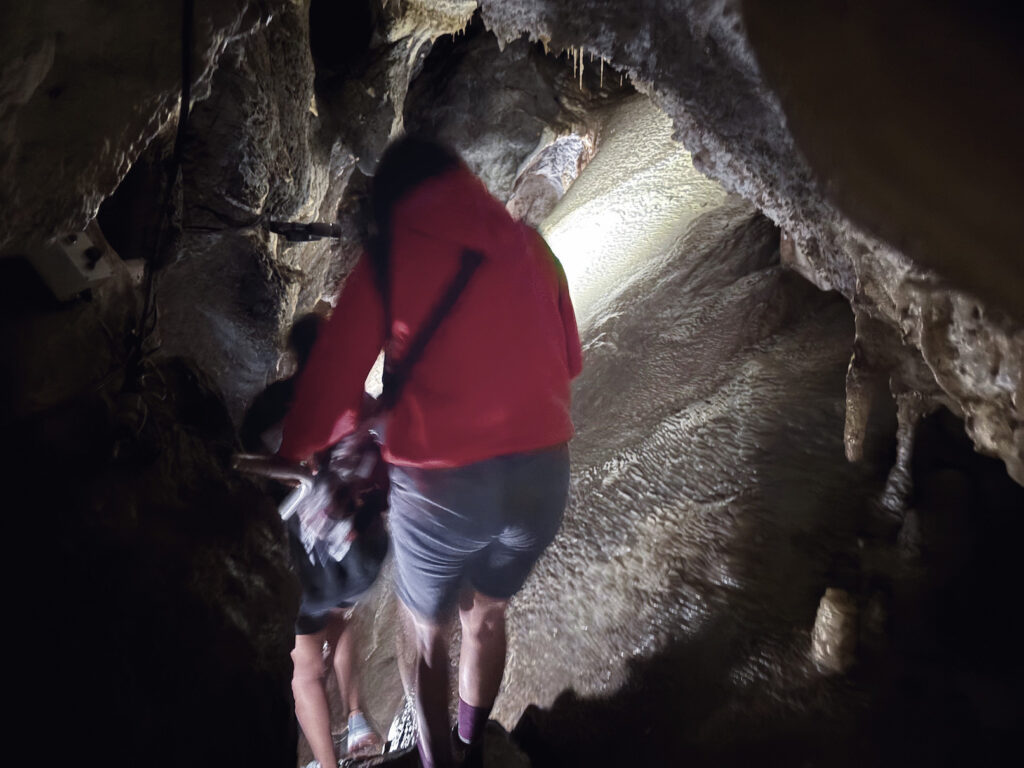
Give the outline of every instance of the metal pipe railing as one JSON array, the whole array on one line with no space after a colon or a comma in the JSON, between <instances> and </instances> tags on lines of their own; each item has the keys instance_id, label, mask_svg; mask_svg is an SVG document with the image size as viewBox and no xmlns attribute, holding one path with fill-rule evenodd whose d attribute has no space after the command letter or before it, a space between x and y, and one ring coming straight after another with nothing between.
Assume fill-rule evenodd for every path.
<instances>
[{"instance_id":1,"label":"metal pipe railing","mask_svg":"<svg viewBox=\"0 0 1024 768\"><path fill-rule=\"evenodd\" d=\"M282 520L288 520L294 513L299 504L313 489L314 475L310 469L302 465L288 462L275 455L243 454L234 454L233 467L239 471L258 475L287 483L294 483L298 485L281 503L278 508Z\"/></svg>"}]
</instances>

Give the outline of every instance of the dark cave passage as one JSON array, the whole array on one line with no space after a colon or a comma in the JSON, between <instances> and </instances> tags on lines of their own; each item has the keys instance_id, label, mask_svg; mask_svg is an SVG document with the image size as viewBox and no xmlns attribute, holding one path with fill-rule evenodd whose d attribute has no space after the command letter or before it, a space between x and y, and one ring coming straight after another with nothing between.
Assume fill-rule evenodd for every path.
<instances>
[{"instance_id":1,"label":"dark cave passage","mask_svg":"<svg viewBox=\"0 0 1024 768\"><path fill-rule=\"evenodd\" d=\"M361 66L365 63L379 13L378 4L368 0L340 3L329 0L312 0L309 4L309 45L318 75L327 74L338 79L357 75Z\"/></svg>"}]
</instances>

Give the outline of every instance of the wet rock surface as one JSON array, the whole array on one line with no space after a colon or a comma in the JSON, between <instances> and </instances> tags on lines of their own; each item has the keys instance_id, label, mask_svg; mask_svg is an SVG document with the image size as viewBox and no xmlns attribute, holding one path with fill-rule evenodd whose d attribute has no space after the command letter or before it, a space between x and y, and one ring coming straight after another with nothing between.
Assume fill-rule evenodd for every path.
<instances>
[{"instance_id":1,"label":"wet rock surface","mask_svg":"<svg viewBox=\"0 0 1024 768\"><path fill-rule=\"evenodd\" d=\"M880 488L885 470L872 474L837 460L842 454L843 370L854 323L844 302L785 272L777 263L777 231L743 202L733 198L697 219L648 269L611 298L585 329L586 367L575 388L572 499L561 532L512 609L509 669L496 715L512 724L528 704L537 704L515 728L534 765L642 763L740 764L772 742L780 758L796 760L827 754L827 743L860 706L857 696L815 674L810 657L810 635L819 596L852 552L872 488Z\"/></svg>"},{"instance_id":2,"label":"wet rock surface","mask_svg":"<svg viewBox=\"0 0 1024 768\"><path fill-rule=\"evenodd\" d=\"M315 220L329 188L330 144L317 141L318 120L311 111L314 71L308 43L308 22L301 7L291 7L230 52L213 78L211 96L195 106L189 119L182 163L181 232L171 262L159 272L155 293L161 354L188 355L212 378L225 395L232 417L238 422L248 402L267 385L275 372L282 335L292 319L307 272L322 276L323 249L305 249L306 263L289 264L277 237L264 229L267 221Z\"/></svg>"},{"instance_id":3,"label":"wet rock surface","mask_svg":"<svg viewBox=\"0 0 1024 768\"><path fill-rule=\"evenodd\" d=\"M562 136L594 134L596 127L592 113L606 101L615 99L621 89L611 87L583 92L563 62L545 54L542 46L522 38L503 45L477 21L467 29L467 37L437 42L409 91L405 122L406 129L434 135L454 147L499 200L508 200L525 161Z\"/></svg>"},{"instance_id":4,"label":"wet rock surface","mask_svg":"<svg viewBox=\"0 0 1024 768\"><path fill-rule=\"evenodd\" d=\"M818 607L812 632L812 657L816 665L823 670L836 673L844 673L852 666L855 660L858 618L856 605L850 594L843 590L831 587L826 589Z\"/></svg>"},{"instance_id":5,"label":"wet rock surface","mask_svg":"<svg viewBox=\"0 0 1024 768\"><path fill-rule=\"evenodd\" d=\"M948 414L909 438L939 446L940 457L917 444L902 503L916 510L906 522L886 508L896 415L877 407L867 420L861 462L843 463L846 357L856 329L846 302L835 293L822 293L778 265L778 232L745 203L731 196L684 225L642 269L619 261L605 277L614 288L592 307L582 306L586 364L575 393L572 497L563 528L511 610L509 667L495 712L536 765L746 765L757 763L844 765L954 764L1017 750L1010 723L1020 723L1021 709L1011 700L1021 668L1002 639L997 665L981 650L1002 634L1009 617L996 607L1019 589L1020 577L979 530L993 525L1015 540L1023 494L998 463L969 451L966 438L944 439L963 427ZM562 223L571 222L577 195L603 167L599 153L563 201Z\"/></svg>"},{"instance_id":6,"label":"wet rock surface","mask_svg":"<svg viewBox=\"0 0 1024 768\"><path fill-rule=\"evenodd\" d=\"M559 138L539 152L517 178L507 205L510 215L536 228L542 224L594 154L594 142L590 136L579 136L574 134Z\"/></svg>"},{"instance_id":7,"label":"wet rock surface","mask_svg":"<svg viewBox=\"0 0 1024 768\"><path fill-rule=\"evenodd\" d=\"M1023 225L1016 214L1024 200L1013 169L1024 165L1024 155L1014 138L1024 125L1024 96L1012 85L1023 68L1015 36L1022 20L1021 9L1004 3L947 4L940 8L916 1L895 9L885 2L868 1L849 11L801 0L771 6L754 2L742 3L742 19L764 79L777 94L796 144L817 177L830 180L823 191L851 220L962 287L1022 317L1021 289Z\"/></svg>"},{"instance_id":8,"label":"wet rock surface","mask_svg":"<svg viewBox=\"0 0 1024 768\"><path fill-rule=\"evenodd\" d=\"M83 229L150 141L175 118L180 94L182 8L173 4L156 7L128 2L73 4L58 2L5 4L0 30L3 61L0 89L0 168L0 251L35 247L48 238ZM282 1L221 0L200 5L195 15L194 60L195 94L202 94L224 50L259 26L274 12L289 4Z\"/></svg>"},{"instance_id":9,"label":"wet rock surface","mask_svg":"<svg viewBox=\"0 0 1024 768\"><path fill-rule=\"evenodd\" d=\"M144 363L135 375L125 375L126 348L112 347L113 359L92 359L89 354L122 322L133 322L132 301L111 302L101 293L74 306L51 307L39 300L34 275L5 271L2 324L5 359L14 351L20 364L16 375L5 369L4 381L52 381L54 386L32 389L30 403L18 398L19 413L4 413L4 435L15 450L5 461L5 486L26 490L6 534L21 550L14 560L20 583L11 609L29 622L34 639L23 648L24 711L42 713L22 734L27 752L71 751L86 760L159 765L247 763L286 765L294 758L296 736L289 705L291 613L297 608L297 584L285 565L286 547L276 511L264 492L238 478L229 468L235 431L217 392L191 364L178 358ZM78 381L53 375L71 360L78 362ZM103 291L126 286L116 278ZM70 696L76 701L69 712L63 702Z\"/></svg>"},{"instance_id":10,"label":"wet rock surface","mask_svg":"<svg viewBox=\"0 0 1024 768\"><path fill-rule=\"evenodd\" d=\"M976 366L967 373L928 356L923 339L941 339L953 357L998 356L1015 372L1022 358L1019 252L1020 233L1007 221L985 224L1006 201L1019 200L1019 186L1005 179L999 141L980 147L973 120L949 115L949 94L969 87L958 68L952 71L940 40L951 39L994 78L978 98L989 101L978 112L998 135L1024 123L1017 94L1002 100L998 86L1007 71L1019 71L1021 64L995 21L1015 12L966 8L934 14L870 3L840 23L827 11L794 1L788 14L753 3L694 1L630 6L598 0L482 0L483 21L501 37L511 41L525 32L557 48L580 47L623 68L673 120L677 133L701 170L757 205L794 239L817 285L842 292L859 311L887 323L902 339L878 338L886 354L911 363L923 353L927 400L935 406L951 401L979 450L1000 457L1020 483L1023 378ZM969 304L992 321L998 339L962 335L948 305ZM966 277L975 267L970 249L952 246L973 227L982 230L976 242L996 265L985 279ZM920 379L904 380L898 367L879 371L898 391L915 388ZM916 30L922 13L935 34L919 46ZM881 63L896 58L906 64L897 83ZM958 137L972 150L947 162ZM978 407L993 389L999 389L998 406ZM861 99L849 99L839 82L848 82ZM924 182L936 193L918 197L916 190ZM944 236L947 227L959 228L958 239ZM850 54L838 57L828 39ZM812 54L826 64L823 68L807 62ZM1001 196L997 204L985 205L989 195ZM914 141L917 124L926 143ZM962 190L946 198L942 189ZM979 53L990 44L993 57ZM995 351L1009 345L1007 357Z\"/></svg>"}]
</instances>

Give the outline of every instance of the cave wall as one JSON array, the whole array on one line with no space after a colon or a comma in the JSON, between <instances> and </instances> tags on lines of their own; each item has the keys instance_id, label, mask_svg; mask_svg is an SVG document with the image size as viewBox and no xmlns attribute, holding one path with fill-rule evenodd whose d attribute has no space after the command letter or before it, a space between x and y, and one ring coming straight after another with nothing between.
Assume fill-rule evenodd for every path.
<instances>
[{"instance_id":1,"label":"cave wall","mask_svg":"<svg viewBox=\"0 0 1024 768\"><path fill-rule=\"evenodd\" d=\"M878 454L879 424L873 424L874 450L861 466L843 461L844 364L854 332L853 316L842 297L819 290L779 265L779 232L749 204L699 173L671 135L671 122L642 94L611 107L598 138L598 152L543 226L565 266L585 348L586 368L574 387L573 491L562 529L510 610L508 669L495 712L538 764L743 765L774 739L779 763L827 762L828 745L857 717L865 698L842 678L822 675L811 664L810 633L818 601L828 586L852 587L858 579L856 541L885 478L887 456ZM622 732L644 734L641 740L621 740Z\"/></svg>"},{"instance_id":2,"label":"cave wall","mask_svg":"<svg viewBox=\"0 0 1024 768\"><path fill-rule=\"evenodd\" d=\"M370 4L345 56L332 55L332 46L350 42L345 36L333 42L329 25L342 23L336 7L300 4L285 9L228 53L213 78L210 96L196 104L191 114L182 166L181 231L173 262L160 272L157 293L160 354L188 354L219 386L237 423L253 396L288 369L281 355L281 338L294 317L330 301L360 252L360 209L369 173L390 137L405 127L438 135L458 148L501 198L508 198L521 163L553 141L572 132L593 133L586 120L591 104L615 93L611 88L589 98L572 86L564 68L524 40L503 50L479 23L467 30L474 3ZM345 235L338 241L292 243L265 230L268 221L339 221ZM431 61L427 56L442 35L448 36ZM311 20L319 24L316 46L311 45Z\"/></svg>"},{"instance_id":3,"label":"cave wall","mask_svg":"<svg viewBox=\"0 0 1024 768\"><path fill-rule=\"evenodd\" d=\"M190 114L182 162L181 231L173 260L159 275L156 292L160 354L187 354L218 383L237 422L252 398L274 378L282 333L292 322L304 287L315 295L305 296L306 310L322 297L324 272L332 252L323 249L287 249L261 225L267 221L317 221L322 207L331 221L331 196L335 208L353 159L335 138L322 135L320 121L313 111L314 70L309 47L308 13L302 5L289 7L227 54L213 78L210 97L196 104ZM319 277L320 285L310 286Z\"/></svg>"},{"instance_id":4,"label":"cave wall","mask_svg":"<svg viewBox=\"0 0 1024 768\"><path fill-rule=\"evenodd\" d=\"M25 616L40 640L28 643L24 695L18 702L29 750L121 764L294 765L296 735L291 712L289 649L299 590L289 570L281 525L270 497L230 469L237 436L220 388L195 351L210 334L208 326L194 327L191 343L139 350L138 335L145 298L135 265L159 262L189 237L174 227L163 235L164 251L154 251L178 110L181 4L5 4L0 29L3 41L1 218L3 429L16 455L4 465L5 486L26 489L7 535L26 549L18 564L17 616ZM123 259L107 251L111 277L68 302L57 302L20 256L61 235L82 230L140 156L145 157L110 213L130 219L116 237ZM265 36L270 18L291 3L203 3L194 16L193 94L199 104L209 94L220 57ZM202 307L195 282L186 285L196 315ZM180 196L172 196L174 223L181 225Z\"/></svg>"},{"instance_id":5,"label":"cave wall","mask_svg":"<svg viewBox=\"0 0 1024 768\"><path fill-rule=\"evenodd\" d=\"M614 98L616 92L610 89L583 92L564 63L545 54L542 47L523 38L503 46L478 20L467 29L467 40L460 37L437 42L409 91L405 120L406 129L434 135L453 147L499 200L508 201L526 160L560 138L571 135L592 136L595 131L593 112L606 100Z\"/></svg>"},{"instance_id":6,"label":"cave wall","mask_svg":"<svg viewBox=\"0 0 1024 768\"><path fill-rule=\"evenodd\" d=\"M1023 118L1016 89L999 87L1021 66L1006 38L1015 17L987 4L971 12L953 5L931 15L908 7L892 14L876 2L843 17L798 1L780 12L731 0L633 4L625 13L615 2L540 0L500 3L483 1L483 22L522 59L524 32L556 53L572 48L593 74L595 54L644 89L670 116L699 167L764 210L789 236L783 259L822 288L839 290L853 303L862 330L852 362L847 440L850 457L858 455L859 428L876 392L919 393L921 413L945 405L961 416L978 450L1000 457L1018 482L1024 477L1019 242L1010 211L1019 208L1019 185L1011 183L1014 143L998 140L1017 133ZM195 134L227 114L243 130L224 140L246 159L231 169L219 168L193 146L188 226L203 227L216 210L214 228L251 223L254 217L335 215L353 165L368 171L390 135L404 126L406 93L436 38L466 29L475 2L369 4L363 13L372 25L365 53L322 65L315 100L303 3L204 3L195 21ZM175 122L177 45L163 30L178 27L177 13L110 7L67 12L56 1L7 10L3 103L3 251L12 254L85 224L143 151ZM279 331L291 316L330 296L356 253L324 244L285 248L263 232L239 233L234 255L226 272L264 296L214 290L207 303L252 304L195 350L194 308L166 299L168 352L191 349L224 390L235 418L265 379L280 375ZM448 134L483 169L495 163L493 186L504 197L517 159L527 160L536 125L510 144L518 149L503 158L485 115L502 112L502 88L491 86L486 97L462 104L445 96L447 115L410 104L411 124ZM561 83L561 110L534 104L558 138L573 111ZM290 23L290 52L269 42L266 30L244 43L272 17L275 31ZM231 49L215 98L203 107L216 63ZM950 40L967 66L942 65ZM466 48L467 66L486 76L487 68ZM189 285L187 265L167 277ZM473 123L472 141L455 126ZM201 254L207 249L199 241L182 245ZM426 98L440 94L423 83ZM444 87L458 89L458 75Z\"/></svg>"},{"instance_id":7,"label":"cave wall","mask_svg":"<svg viewBox=\"0 0 1024 768\"><path fill-rule=\"evenodd\" d=\"M481 0L484 23L508 41L525 32L555 48L584 48L624 69L673 118L677 133L701 170L754 203L784 229L793 241L783 258L821 287L841 291L851 302L864 328L879 320L878 334L860 338L854 378L890 381L895 396L911 389L921 395L924 412L944 404L964 417L966 429L979 450L1001 458L1016 481L1024 483L1024 386L1019 217L1011 215L992 223L997 212L1019 207L1020 186L1006 175L1004 161L1019 149L991 138L1019 133L1024 122L1018 89L1000 87L1022 64L1006 41L1008 32L993 33L1002 17L986 4L975 12L960 4L957 13L871 2L858 11L812 10L813 4L795 2L783 8L721 0L634 3L628 8L600 0ZM953 38L969 62L957 67L941 42ZM851 409L869 410L864 387L851 386ZM979 105L977 110L954 108L956 96L978 86L965 104ZM847 426L847 440L856 456L857 419ZM984 233L963 248L966 232ZM957 239L944 234L964 224ZM893 197L912 202L894 209ZM899 66L900 79L887 76Z\"/></svg>"},{"instance_id":8,"label":"cave wall","mask_svg":"<svg viewBox=\"0 0 1024 768\"><path fill-rule=\"evenodd\" d=\"M863 701L842 679L818 674L810 660L810 633L818 601L828 585L852 585L857 534L885 475L874 459L862 466L845 463L842 444L843 368L854 330L850 309L835 293L823 293L778 265L778 232L746 202L732 195L699 215L639 273L614 290L583 330L587 366L574 388L573 485L563 528L510 611L509 665L495 714L514 731L538 765L749 765L769 743L779 764L830 764L827 747L857 716ZM641 739L622 740L621 733L643 734Z\"/></svg>"},{"instance_id":9,"label":"cave wall","mask_svg":"<svg viewBox=\"0 0 1024 768\"><path fill-rule=\"evenodd\" d=\"M743 766L759 763L830 766L986 763L1019 753L1016 691L1021 672L1005 610L1022 581L1007 551L1019 537L1024 494L999 461L973 453L961 422L944 408L913 426L905 486L898 488L887 470L906 447L892 440L901 416L888 397L866 417L861 460L845 461L846 362L858 332L856 315L837 292L821 292L779 263L779 233L747 204L675 159L663 116L640 96L616 106L597 153L544 225L570 277L586 352L586 367L574 389L573 493L562 529L510 610L509 665L495 712L537 766L626 764Z\"/></svg>"},{"instance_id":10,"label":"cave wall","mask_svg":"<svg viewBox=\"0 0 1024 768\"><path fill-rule=\"evenodd\" d=\"M743 22L764 78L777 95L795 142L816 176L830 182L820 187L825 197L854 222L965 289L1022 318L1020 295L1024 258L1019 247L1024 231L1019 211L1024 195L1016 177L1024 156L1017 138L1024 121L1024 96L1018 86L1023 67L1018 54L1022 9L1006 3L903 3L898 10L878 1L845 6L788 0L781 4L742 3Z\"/></svg>"},{"instance_id":11,"label":"cave wall","mask_svg":"<svg viewBox=\"0 0 1024 768\"><path fill-rule=\"evenodd\" d=\"M50 237L84 229L150 141L162 130L173 125L180 94L182 7L175 3L140 4L127 2L69 4L69 2L5 3L0 38L3 62L0 90L0 165L3 169L0 196L0 251L33 247ZM267 20L276 11L290 4L285 0L252 3L247 0L220 0L200 4L195 15L193 59L195 95L201 98L223 53Z\"/></svg>"}]
</instances>

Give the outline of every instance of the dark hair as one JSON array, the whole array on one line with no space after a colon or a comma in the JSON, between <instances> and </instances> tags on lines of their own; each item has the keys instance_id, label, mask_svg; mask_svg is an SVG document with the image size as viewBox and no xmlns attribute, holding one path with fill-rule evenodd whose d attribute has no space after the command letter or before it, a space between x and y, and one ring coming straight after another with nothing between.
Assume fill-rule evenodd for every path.
<instances>
[{"instance_id":1,"label":"dark hair","mask_svg":"<svg viewBox=\"0 0 1024 768\"><path fill-rule=\"evenodd\" d=\"M298 371L302 370L307 362L319 332L323 319L320 315L311 312L295 321L289 332L288 339L289 346L295 353L297 359Z\"/></svg>"},{"instance_id":2,"label":"dark hair","mask_svg":"<svg viewBox=\"0 0 1024 768\"><path fill-rule=\"evenodd\" d=\"M407 193L423 182L458 166L461 161L456 153L451 148L436 140L415 134L407 134L391 143L381 157L371 183L371 210L377 234L386 234L394 205Z\"/></svg>"},{"instance_id":3,"label":"dark hair","mask_svg":"<svg viewBox=\"0 0 1024 768\"><path fill-rule=\"evenodd\" d=\"M455 151L438 140L415 134L406 134L390 144L381 157L370 185L367 249L370 255L384 303L387 323L390 316L390 282L388 274L388 256L391 244L391 220L394 207L404 196L425 181L460 166L461 160Z\"/></svg>"}]
</instances>

